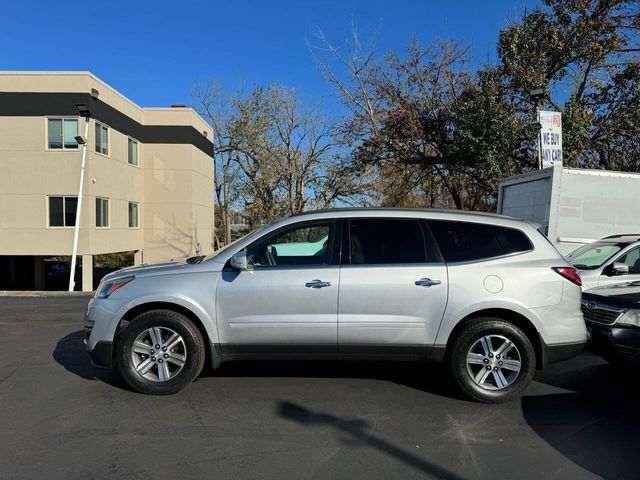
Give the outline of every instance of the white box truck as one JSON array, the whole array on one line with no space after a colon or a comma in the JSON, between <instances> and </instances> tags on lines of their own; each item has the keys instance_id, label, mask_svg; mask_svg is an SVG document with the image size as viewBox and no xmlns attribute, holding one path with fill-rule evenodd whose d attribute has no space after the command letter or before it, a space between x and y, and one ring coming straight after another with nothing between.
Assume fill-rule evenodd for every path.
<instances>
[{"instance_id":1,"label":"white box truck","mask_svg":"<svg viewBox=\"0 0 640 480\"><path fill-rule=\"evenodd\" d=\"M563 254L567 254L583 245L610 235L621 234L640 234L640 174L597 170L563 168L556 166L503 179L499 185L497 212L540 225L540 229L558 249Z\"/></svg>"}]
</instances>

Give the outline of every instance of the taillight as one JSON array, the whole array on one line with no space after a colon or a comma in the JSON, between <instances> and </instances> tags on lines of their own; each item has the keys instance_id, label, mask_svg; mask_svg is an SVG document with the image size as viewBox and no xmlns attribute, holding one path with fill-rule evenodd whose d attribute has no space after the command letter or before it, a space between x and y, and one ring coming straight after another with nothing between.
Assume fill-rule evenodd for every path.
<instances>
[{"instance_id":1,"label":"taillight","mask_svg":"<svg viewBox=\"0 0 640 480\"><path fill-rule=\"evenodd\" d=\"M552 271L553 270L560 275L578 286L582 286L582 281L580 276L576 268L572 267L552 267Z\"/></svg>"}]
</instances>

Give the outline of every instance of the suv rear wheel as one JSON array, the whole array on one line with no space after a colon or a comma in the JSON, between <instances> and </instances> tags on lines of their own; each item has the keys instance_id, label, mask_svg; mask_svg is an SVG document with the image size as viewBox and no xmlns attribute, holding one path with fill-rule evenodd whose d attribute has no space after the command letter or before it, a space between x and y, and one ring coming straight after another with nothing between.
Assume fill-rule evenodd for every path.
<instances>
[{"instance_id":1,"label":"suv rear wheel","mask_svg":"<svg viewBox=\"0 0 640 480\"><path fill-rule=\"evenodd\" d=\"M160 395L176 393L194 380L200 373L204 365L205 355L204 342L196 326L182 314L168 310L153 310L140 315L130 322L119 338L116 354L118 367L123 377L131 387L142 393Z\"/></svg>"},{"instance_id":2,"label":"suv rear wheel","mask_svg":"<svg viewBox=\"0 0 640 480\"><path fill-rule=\"evenodd\" d=\"M506 321L495 318L479 318L468 324L463 330L453 345L447 359L448 367L454 382L461 392L472 399L487 403L500 403L508 401L521 393L530 383L533 377L535 368L535 351L529 339L521 329Z\"/></svg>"}]
</instances>

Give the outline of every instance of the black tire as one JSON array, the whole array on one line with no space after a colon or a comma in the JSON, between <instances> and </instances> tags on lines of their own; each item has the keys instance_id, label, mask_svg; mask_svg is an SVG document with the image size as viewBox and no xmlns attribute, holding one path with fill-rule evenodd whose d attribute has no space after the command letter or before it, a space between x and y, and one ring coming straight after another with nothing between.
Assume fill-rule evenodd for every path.
<instances>
[{"instance_id":1,"label":"black tire","mask_svg":"<svg viewBox=\"0 0 640 480\"><path fill-rule=\"evenodd\" d=\"M205 362L205 346L201 335L197 327L186 317L176 312L168 310L151 310L140 315L130 322L119 337L116 349L116 362L119 370L126 382L135 390L144 394L159 395L166 395L176 393L195 380L202 370ZM153 381L144 377L136 371L132 354L133 343L139 335L153 327L158 327L172 330L182 337L186 359L181 369L172 377L164 381Z\"/></svg>"},{"instance_id":2,"label":"black tire","mask_svg":"<svg viewBox=\"0 0 640 480\"><path fill-rule=\"evenodd\" d=\"M535 351L531 342L522 330L510 322L496 318L478 318L466 325L460 334L455 340L445 360L447 368L455 385L462 394L474 400L485 403L502 403L507 402L518 396L531 382L534 374L536 362ZM508 386L497 389L497 379L491 371L486 383L487 387L482 386L475 382L469 370L471 369L473 373L478 373L489 365L473 365L467 368L467 355L480 339L490 335L504 337L514 343L517 352L511 350L513 356L518 355L520 362L520 369ZM514 375L513 370L504 370L505 374L510 376ZM494 361L495 355L491 354L493 358L484 360L489 363Z\"/></svg>"}]
</instances>

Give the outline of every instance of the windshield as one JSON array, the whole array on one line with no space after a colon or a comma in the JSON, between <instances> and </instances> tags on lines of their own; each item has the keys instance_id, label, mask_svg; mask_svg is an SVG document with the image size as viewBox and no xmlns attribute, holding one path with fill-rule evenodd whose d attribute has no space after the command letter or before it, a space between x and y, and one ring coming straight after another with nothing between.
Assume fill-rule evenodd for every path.
<instances>
[{"instance_id":1,"label":"windshield","mask_svg":"<svg viewBox=\"0 0 640 480\"><path fill-rule=\"evenodd\" d=\"M230 247L251 235L263 230L271 224L265 224L252 231L241 237L222 247L217 250L203 259L202 261L208 261L213 259L226 250Z\"/></svg>"},{"instance_id":2,"label":"windshield","mask_svg":"<svg viewBox=\"0 0 640 480\"><path fill-rule=\"evenodd\" d=\"M590 270L595 269L601 266L614 255L627 246L629 244L623 243L615 243L596 242L586 245L578 249L567 256L568 261L576 268L586 270Z\"/></svg>"}]
</instances>

